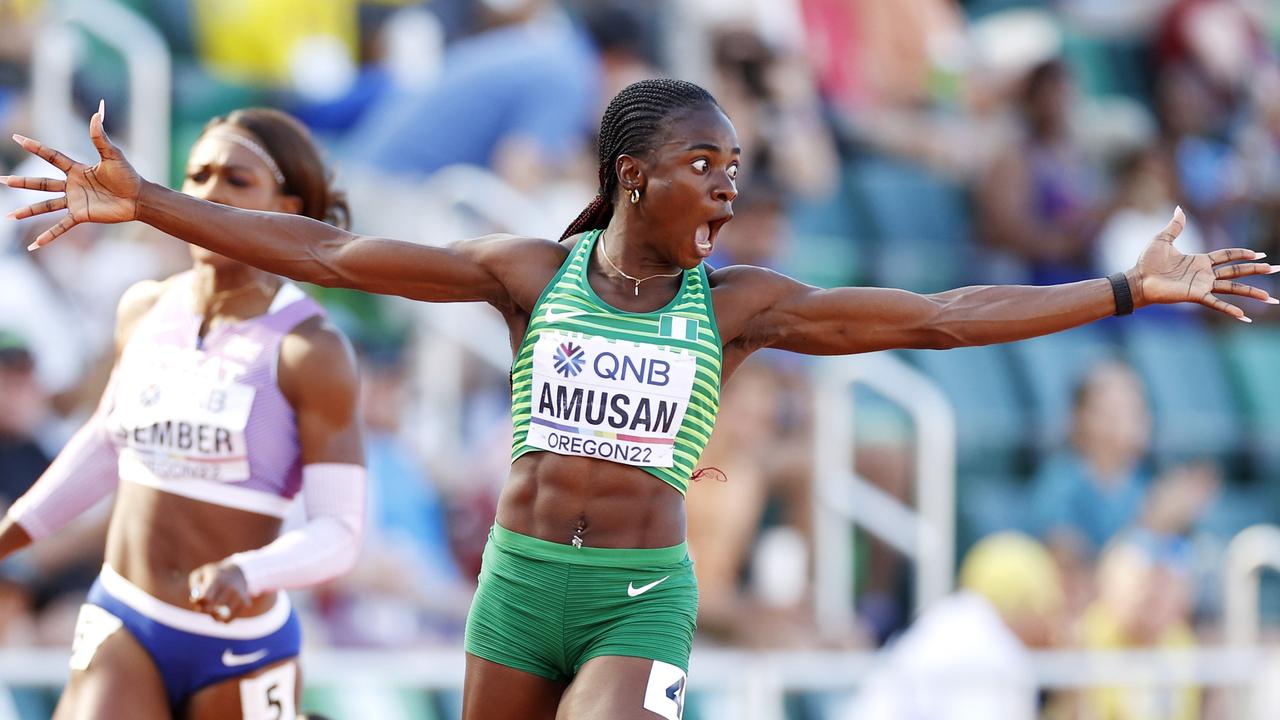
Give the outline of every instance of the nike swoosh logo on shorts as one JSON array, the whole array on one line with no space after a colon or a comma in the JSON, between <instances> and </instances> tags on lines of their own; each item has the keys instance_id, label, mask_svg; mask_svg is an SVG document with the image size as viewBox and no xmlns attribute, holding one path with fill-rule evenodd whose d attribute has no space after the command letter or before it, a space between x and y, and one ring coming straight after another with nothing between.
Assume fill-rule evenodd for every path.
<instances>
[{"instance_id":1,"label":"nike swoosh logo on shorts","mask_svg":"<svg viewBox=\"0 0 1280 720\"><path fill-rule=\"evenodd\" d=\"M569 319L587 314L585 311L577 310L571 310L557 313L553 307L547 307L544 318L547 323L555 323L555 322Z\"/></svg>"},{"instance_id":2,"label":"nike swoosh logo on shorts","mask_svg":"<svg viewBox=\"0 0 1280 720\"><path fill-rule=\"evenodd\" d=\"M268 649L262 649L255 652L243 655L238 655L234 653L229 649L225 649L220 659L224 665L230 667L236 667L250 664L258 661L265 657L268 653Z\"/></svg>"},{"instance_id":3,"label":"nike swoosh logo on shorts","mask_svg":"<svg viewBox=\"0 0 1280 720\"><path fill-rule=\"evenodd\" d=\"M629 597L635 597L643 594L654 587L668 579L671 576L665 576L665 577L640 587L639 588L635 587L633 581L629 583L627 591Z\"/></svg>"}]
</instances>

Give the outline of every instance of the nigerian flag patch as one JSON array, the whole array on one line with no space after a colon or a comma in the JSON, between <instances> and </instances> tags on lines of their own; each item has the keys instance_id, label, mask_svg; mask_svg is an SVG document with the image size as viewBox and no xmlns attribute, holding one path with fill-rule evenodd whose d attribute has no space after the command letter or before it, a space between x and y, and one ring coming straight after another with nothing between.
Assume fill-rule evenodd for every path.
<instances>
[{"instance_id":1,"label":"nigerian flag patch","mask_svg":"<svg viewBox=\"0 0 1280 720\"><path fill-rule=\"evenodd\" d=\"M659 332L661 336L692 341L697 341L699 329L699 320L664 313L660 318Z\"/></svg>"}]
</instances>

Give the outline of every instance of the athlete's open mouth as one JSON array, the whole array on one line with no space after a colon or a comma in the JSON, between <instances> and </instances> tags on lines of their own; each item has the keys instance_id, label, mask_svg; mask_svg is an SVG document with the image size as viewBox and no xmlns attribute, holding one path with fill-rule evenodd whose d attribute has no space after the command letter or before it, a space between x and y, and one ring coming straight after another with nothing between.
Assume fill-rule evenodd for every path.
<instances>
[{"instance_id":1,"label":"athlete's open mouth","mask_svg":"<svg viewBox=\"0 0 1280 720\"><path fill-rule=\"evenodd\" d=\"M731 213L716 218L699 226L695 231L694 241L695 249L699 257L704 258L710 256L714 248L715 239L721 227L733 217Z\"/></svg>"}]
</instances>

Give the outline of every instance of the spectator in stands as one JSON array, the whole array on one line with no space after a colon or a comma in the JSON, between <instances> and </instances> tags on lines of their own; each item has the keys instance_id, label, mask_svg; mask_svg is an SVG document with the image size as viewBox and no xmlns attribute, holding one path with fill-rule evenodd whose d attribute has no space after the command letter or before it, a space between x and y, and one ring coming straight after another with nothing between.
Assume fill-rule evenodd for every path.
<instances>
[{"instance_id":1,"label":"spectator in stands","mask_svg":"<svg viewBox=\"0 0 1280 720\"><path fill-rule=\"evenodd\" d=\"M1273 68L1260 74L1252 92L1252 103L1244 125L1235 137L1237 153L1244 160L1248 184L1256 215L1251 237L1256 238L1255 245L1259 250L1273 253L1280 252L1280 160L1280 69Z\"/></svg>"},{"instance_id":2,"label":"spectator in stands","mask_svg":"<svg viewBox=\"0 0 1280 720\"><path fill-rule=\"evenodd\" d=\"M609 98L631 83L661 74L652 57L652 47L655 43L649 27L655 22L652 8L646 4L630 2L626 0L582 0L576 4L584 5L580 12L581 20L598 53L601 73L601 88L597 96L596 115L602 114Z\"/></svg>"},{"instance_id":3,"label":"spectator in stands","mask_svg":"<svg viewBox=\"0 0 1280 720\"><path fill-rule=\"evenodd\" d=\"M1034 67L1025 78L1018 107L1024 130L1023 138L1001 151L977 187L978 226L985 242L1024 264L1028 280L1037 285L1069 282L1091 278L1091 245L1103 212L1095 171L1071 135L1069 121L1073 93L1070 71L1062 61L1052 60Z\"/></svg>"},{"instance_id":4,"label":"spectator in stands","mask_svg":"<svg viewBox=\"0 0 1280 720\"><path fill-rule=\"evenodd\" d=\"M447 49L437 82L417 91L397 90L381 100L351 133L349 150L353 159L384 171L425 176L447 166L460 163L488 167L517 189L534 191L566 169L564 165L588 135L595 104L599 68L597 58L585 38L550 0L484 1L489 26L482 32L460 40Z\"/></svg>"},{"instance_id":5,"label":"spectator in stands","mask_svg":"<svg viewBox=\"0 0 1280 720\"><path fill-rule=\"evenodd\" d=\"M0 329L0 398L4 399L3 410L0 414L0 506L6 507L23 494L48 466L52 459L35 438L36 432L51 410L48 397L36 376L34 357L24 340L14 333Z\"/></svg>"},{"instance_id":6,"label":"spectator in stands","mask_svg":"<svg viewBox=\"0 0 1280 720\"><path fill-rule=\"evenodd\" d=\"M1177 188L1176 171L1155 148L1141 148L1125 154L1117 161L1115 169L1115 194L1113 206L1099 233L1094 250L1095 272L1104 275L1124 270L1134 255L1143 250L1132 241L1133 234L1148 234L1162 225L1177 203ZM1204 241L1195 222L1190 219L1178 241L1193 252L1204 252Z\"/></svg>"},{"instance_id":7,"label":"spectator in stands","mask_svg":"<svg viewBox=\"0 0 1280 720\"><path fill-rule=\"evenodd\" d=\"M820 198L828 196L838 184L837 156L832 135L824 120L810 69L800 56L768 45L763 38L751 31L720 27L712 37L716 96L727 114L734 118L743 152L743 163L751 172L744 179L743 195L749 194L751 185L759 179L775 184L786 197L800 196Z\"/></svg>"},{"instance_id":8,"label":"spectator in stands","mask_svg":"<svg viewBox=\"0 0 1280 720\"><path fill-rule=\"evenodd\" d=\"M0 563L0 645L7 641L61 645L72 630L77 609L100 567L106 526L105 514L99 511L38 550ZM53 411L49 397L39 382L33 354L22 339L13 333L0 330L0 508L6 508L32 486L52 460L39 440Z\"/></svg>"},{"instance_id":9,"label":"spectator in stands","mask_svg":"<svg viewBox=\"0 0 1280 720\"><path fill-rule=\"evenodd\" d=\"M851 707L841 717L850 720L995 720L1032 720L1037 717L1038 693L1027 650L1048 647L1056 642L1063 601L1062 588L1053 559L1039 543L1018 533L1003 533L987 537L971 548L960 570L960 590L930 606L886 651L878 668L867 679Z\"/></svg>"},{"instance_id":10,"label":"spectator in stands","mask_svg":"<svg viewBox=\"0 0 1280 720\"><path fill-rule=\"evenodd\" d=\"M1227 126L1232 114L1229 107L1220 100L1208 78L1191 63L1166 67L1158 76L1155 91L1156 115L1160 133L1159 146L1166 164L1174 168L1177 182L1177 199L1189 213L1200 221L1208 245L1247 240L1248 175L1244 163L1227 139Z\"/></svg>"},{"instance_id":11,"label":"spectator in stands","mask_svg":"<svg viewBox=\"0 0 1280 720\"><path fill-rule=\"evenodd\" d=\"M788 373L776 364L759 357L736 371L734 384L727 387L721 397L722 408L715 432L700 462L705 471L696 474L687 498L688 540L699 583L699 639L750 647L812 647L816 645L850 645L855 638L821 637L809 610L808 549L803 539L809 535L808 443L795 424L787 421ZM780 510L780 520L774 528L764 529L770 509ZM762 556L762 543L770 545Z\"/></svg>"},{"instance_id":12,"label":"spectator in stands","mask_svg":"<svg viewBox=\"0 0 1280 720\"><path fill-rule=\"evenodd\" d=\"M801 0L806 38L804 48L842 136L892 156L906 158L952 175L968 177L982 170L1006 143L1011 130L1002 116L1010 86L1032 61L1053 51L1043 41L1055 33L1018 31L1012 52L973 39L972 29L958 0L896 0L892 2L869 2L865 0Z\"/></svg>"},{"instance_id":13,"label":"spectator in stands","mask_svg":"<svg viewBox=\"0 0 1280 720\"><path fill-rule=\"evenodd\" d=\"M49 464L50 458L31 435L41 416L47 409L47 401L34 374L34 362L31 352L17 335L0 329L0 397L4 398L4 412L0 414L0 507L6 508L30 486ZM25 584L30 580L31 568L13 560L0 564L0 645L28 644L33 623L30 592Z\"/></svg>"},{"instance_id":14,"label":"spectator in stands","mask_svg":"<svg viewBox=\"0 0 1280 720\"><path fill-rule=\"evenodd\" d=\"M1070 447L1051 456L1039 469L1033 481L1031 505L1032 524L1060 563L1073 608L1082 606L1092 591L1092 562L1102 547L1126 530L1138 525L1160 537L1173 538L1185 532L1216 493L1218 480L1213 468L1198 465L1173 468L1153 481L1145 463L1150 444L1151 418L1140 379L1129 367L1117 363L1104 363L1091 371L1076 390Z\"/></svg>"},{"instance_id":15,"label":"spectator in stands","mask_svg":"<svg viewBox=\"0 0 1280 720\"><path fill-rule=\"evenodd\" d=\"M1157 68L1162 71L1175 67L1189 69L1205 80L1217 106L1229 117L1245 99L1258 70L1268 64L1274 54L1268 49L1265 36L1240 0L1175 0L1154 33L1154 53Z\"/></svg>"},{"instance_id":16,"label":"spectator in stands","mask_svg":"<svg viewBox=\"0 0 1280 720\"><path fill-rule=\"evenodd\" d=\"M53 394L72 394L86 371L87 360L94 354L88 334L74 307L61 288L31 254L22 251L23 244L48 227L48 223L18 222L0 220L0 326L22 337L32 356L38 381L45 390Z\"/></svg>"},{"instance_id":17,"label":"spectator in stands","mask_svg":"<svg viewBox=\"0 0 1280 720\"><path fill-rule=\"evenodd\" d=\"M1080 634L1083 647L1088 650L1154 649L1187 650L1196 647L1196 640L1190 624L1193 594L1189 550L1185 544L1170 544L1141 531L1118 541L1104 552L1098 567L1098 597L1081 619ZM1191 686L1150 685L1137 687L1103 687L1083 692L1081 716L1094 720L1145 720L1152 717L1173 720L1198 720L1201 716L1200 690Z\"/></svg>"},{"instance_id":18,"label":"spectator in stands","mask_svg":"<svg viewBox=\"0 0 1280 720\"><path fill-rule=\"evenodd\" d=\"M965 21L955 0L901 0L890 3L864 2L857 0L801 0L811 45L809 49L826 97L842 110L899 109L925 106L934 100L940 50L961 41Z\"/></svg>"},{"instance_id":19,"label":"spectator in stands","mask_svg":"<svg viewBox=\"0 0 1280 720\"><path fill-rule=\"evenodd\" d=\"M390 91L392 85L419 88L432 81L441 55L444 32L436 14L419 7L404 8L388 3L361 3L359 7L359 34L357 46L355 75L344 87L329 88L331 92L293 93L288 99L288 110L319 136L331 140L349 131L378 99Z\"/></svg>"},{"instance_id":20,"label":"spectator in stands","mask_svg":"<svg viewBox=\"0 0 1280 720\"><path fill-rule=\"evenodd\" d=\"M29 103L28 83L31 73L29 65L40 10L41 0L8 0L0 3L0 135L6 137L16 131L20 131L29 124L26 117ZM0 168L12 167L11 163L17 163L22 159L9 148L0 148Z\"/></svg>"},{"instance_id":21,"label":"spectator in stands","mask_svg":"<svg viewBox=\"0 0 1280 720\"><path fill-rule=\"evenodd\" d=\"M219 0L193 0L191 17L199 57L207 69L226 80L253 85L272 87L291 87L305 92L320 85L324 91L340 95L355 78L354 60L358 33L357 0L328 0L321 4L306 0L255 0L251 2L226 3Z\"/></svg>"}]
</instances>

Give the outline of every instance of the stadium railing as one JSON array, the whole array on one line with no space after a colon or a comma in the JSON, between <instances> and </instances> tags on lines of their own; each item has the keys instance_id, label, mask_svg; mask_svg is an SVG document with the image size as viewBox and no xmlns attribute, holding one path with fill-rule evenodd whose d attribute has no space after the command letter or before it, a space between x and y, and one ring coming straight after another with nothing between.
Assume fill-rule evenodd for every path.
<instances>
[{"instance_id":1,"label":"stadium railing","mask_svg":"<svg viewBox=\"0 0 1280 720\"><path fill-rule=\"evenodd\" d=\"M86 146L86 119L78 114L74 105L73 81L78 66L85 59L81 31L120 53L127 68L129 107L122 115L128 119L126 131L120 140L133 164L145 178L167 178L169 173L172 60L165 40L148 20L113 0L80 0L56 5L33 47L31 73L33 126L41 130L41 140L55 147L75 149Z\"/></svg>"},{"instance_id":2,"label":"stadium railing","mask_svg":"<svg viewBox=\"0 0 1280 720\"><path fill-rule=\"evenodd\" d=\"M1246 692L1250 707L1229 716L1239 720L1275 718L1278 710L1274 689L1280 655L1276 649L1238 648L1204 648L1179 652L1138 650L1101 652L1045 651L1032 654L1032 669L1040 686L1048 690L1103 688L1169 688L1191 686ZM694 652L690 674L690 694L702 699L715 695L717 709L729 709L738 720L780 720L786 717L787 696L807 693L829 696L827 707L839 707L876 668L875 653L820 651L774 652L701 649ZM463 654L461 648L403 651L371 650L305 650L302 661L307 687L330 687L338 693L356 688L367 689L458 692L463 678ZM57 688L66 680L68 653L64 650L0 649L0 690L3 686ZM833 710L822 716L844 720ZM974 681L990 682L990 678L973 677Z\"/></svg>"},{"instance_id":3,"label":"stadium railing","mask_svg":"<svg viewBox=\"0 0 1280 720\"><path fill-rule=\"evenodd\" d=\"M814 375L814 517L815 598L818 621L828 630L848 629L853 622L854 592L851 528L859 525L915 561L915 610L919 610L951 590L954 562L955 514L955 419L950 403L930 379L890 353L873 354L827 359L817 364ZM917 432L914 494L919 508L913 509L851 471L854 443L855 387L862 385L907 411Z\"/></svg>"}]
</instances>

